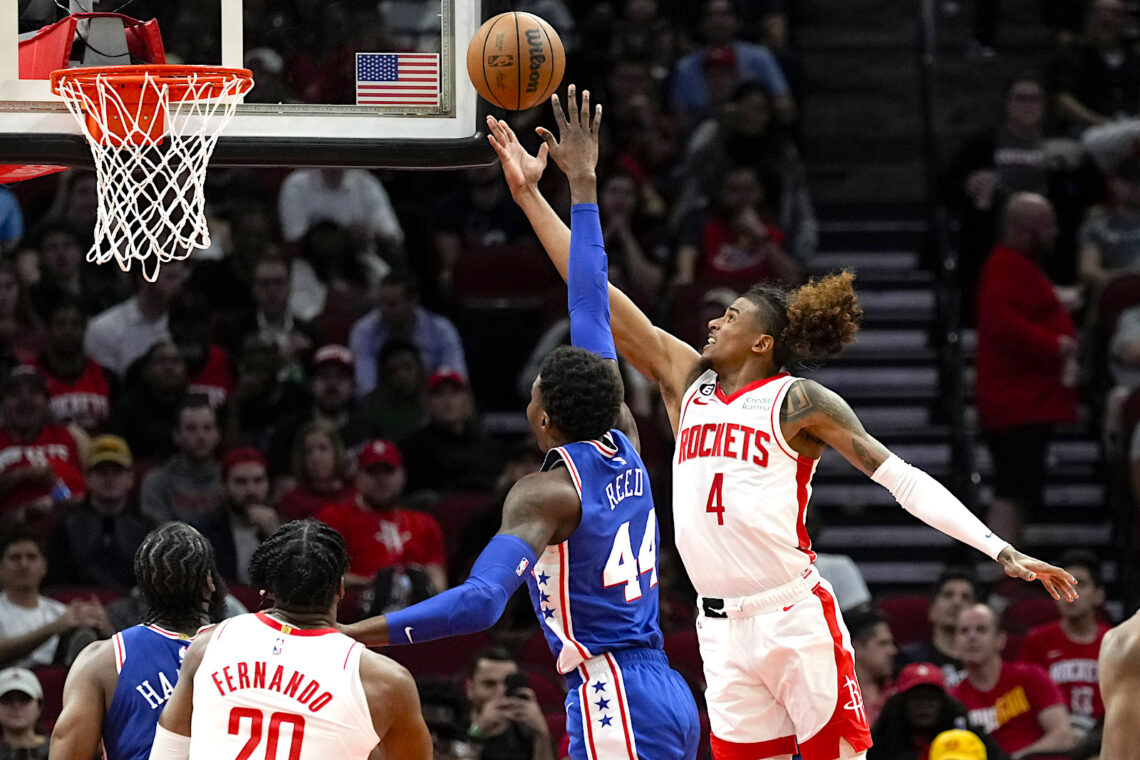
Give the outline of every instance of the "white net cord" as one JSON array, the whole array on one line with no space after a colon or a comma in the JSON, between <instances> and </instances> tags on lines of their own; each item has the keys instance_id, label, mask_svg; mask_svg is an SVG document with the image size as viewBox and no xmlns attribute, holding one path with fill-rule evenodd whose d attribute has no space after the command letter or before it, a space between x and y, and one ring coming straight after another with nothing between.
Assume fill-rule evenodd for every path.
<instances>
[{"instance_id":1,"label":"white net cord","mask_svg":"<svg viewBox=\"0 0 1140 760\"><path fill-rule=\"evenodd\" d=\"M210 235L206 220L204 188L207 166L221 131L230 120L241 97L253 86L249 79L235 76L222 80L190 73L178 79L177 86L147 73L140 87L124 88L132 93L131 102L124 102L115 78L99 74L93 83L66 78L59 81L59 92L81 125L91 147L98 180L98 205L93 245L86 258L101 265L113 259L127 272L137 259L148 282L156 280L161 263L188 257L193 250L210 247ZM156 115L164 121L160 130L151 128Z\"/></svg>"}]
</instances>

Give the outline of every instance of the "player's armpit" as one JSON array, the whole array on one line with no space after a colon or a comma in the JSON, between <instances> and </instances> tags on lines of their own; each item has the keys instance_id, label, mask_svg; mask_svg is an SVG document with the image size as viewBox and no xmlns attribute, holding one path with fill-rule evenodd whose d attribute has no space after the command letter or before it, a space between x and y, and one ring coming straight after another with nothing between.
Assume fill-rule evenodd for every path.
<instances>
[{"instance_id":1,"label":"player's armpit","mask_svg":"<svg viewBox=\"0 0 1140 760\"><path fill-rule=\"evenodd\" d=\"M814 381L805 379L795 382L788 391L781 410L781 426L785 439L792 443L796 435L805 434L833 448L859 470L869 476L889 457L890 451L868 433L848 403L837 394Z\"/></svg>"},{"instance_id":2,"label":"player's armpit","mask_svg":"<svg viewBox=\"0 0 1140 760\"><path fill-rule=\"evenodd\" d=\"M106 696L103 680L108 670L112 679L115 674L114 652L110 641L95 642L85 648L76 659L68 673L64 688L62 710L52 732L49 754L49 760L89 760L99 754L102 725L107 709Z\"/></svg>"}]
</instances>

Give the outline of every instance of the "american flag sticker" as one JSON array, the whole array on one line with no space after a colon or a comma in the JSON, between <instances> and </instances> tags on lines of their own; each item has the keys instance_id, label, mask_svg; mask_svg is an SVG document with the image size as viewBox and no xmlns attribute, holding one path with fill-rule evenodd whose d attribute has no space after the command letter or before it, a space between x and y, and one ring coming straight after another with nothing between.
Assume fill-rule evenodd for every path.
<instances>
[{"instance_id":1,"label":"american flag sticker","mask_svg":"<svg viewBox=\"0 0 1140 760\"><path fill-rule=\"evenodd\" d=\"M356 53L356 105L412 106L438 106L440 102L440 70L438 53Z\"/></svg>"}]
</instances>

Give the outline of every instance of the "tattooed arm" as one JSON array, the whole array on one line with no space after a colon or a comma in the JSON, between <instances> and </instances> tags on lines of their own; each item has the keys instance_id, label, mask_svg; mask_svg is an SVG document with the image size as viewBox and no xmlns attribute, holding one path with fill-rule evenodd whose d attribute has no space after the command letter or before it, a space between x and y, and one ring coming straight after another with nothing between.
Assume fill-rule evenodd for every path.
<instances>
[{"instance_id":1,"label":"tattooed arm","mask_svg":"<svg viewBox=\"0 0 1140 760\"><path fill-rule=\"evenodd\" d=\"M975 548L1001 563L1008 575L1030 581L1039 579L1054 598L1076 599L1075 578L1063 570L1023 554L994 534L955 497L932 477L901 460L867 432L849 405L837 394L810 380L798 380L789 390L781 410L781 424L784 437L800 454L817 457L825 446L831 446L854 466L890 491L904 509L941 532Z\"/></svg>"},{"instance_id":2,"label":"tattooed arm","mask_svg":"<svg viewBox=\"0 0 1140 760\"><path fill-rule=\"evenodd\" d=\"M860 471L870 477L890 455L890 451L867 432L849 405L837 394L814 381L803 379L794 383L786 396L781 413L781 424L784 437L801 453L818 456L824 446L832 447Z\"/></svg>"}]
</instances>

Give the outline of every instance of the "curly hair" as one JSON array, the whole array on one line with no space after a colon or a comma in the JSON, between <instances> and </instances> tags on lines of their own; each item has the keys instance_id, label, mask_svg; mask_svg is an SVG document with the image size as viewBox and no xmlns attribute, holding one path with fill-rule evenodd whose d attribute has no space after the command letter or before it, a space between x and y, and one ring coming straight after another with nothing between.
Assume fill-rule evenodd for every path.
<instances>
[{"instance_id":1,"label":"curly hair","mask_svg":"<svg viewBox=\"0 0 1140 760\"><path fill-rule=\"evenodd\" d=\"M250 584L272 596L276 607L293 612L326 612L336 597L342 579L349 567L349 559L345 541L339 532L327 525L312 519L288 522L282 526L256 549L249 562Z\"/></svg>"},{"instance_id":2,"label":"curly hair","mask_svg":"<svg viewBox=\"0 0 1140 760\"><path fill-rule=\"evenodd\" d=\"M539 372L539 392L542 404L553 425L571 441L598 439L614 426L619 415L623 398L623 388L616 368L607 365L607 360L587 350L571 346L561 346L553 351L544 359Z\"/></svg>"},{"instance_id":3,"label":"curly hair","mask_svg":"<svg viewBox=\"0 0 1140 760\"><path fill-rule=\"evenodd\" d=\"M742 296L757 306L758 317L768 331L776 337L773 358L777 367L801 365L822 360L839 353L844 345L854 340L858 331L863 312L853 287L855 274L846 270L817 280L813 279L792 292L768 285L754 286Z\"/></svg>"},{"instance_id":4,"label":"curly hair","mask_svg":"<svg viewBox=\"0 0 1140 760\"><path fill-rule=\"evenodd\" d=\"M211 620L219 620L227 592L226 586L216 567L213 547L201 533L185 523L169 522L148 533L136 551L133 563L134 572L145 602L144 623L159 623L171 627L195 627ZM215 587L207 609L203 609L203 592L208 579L212 579Z\"/></svg>"}]
</instances>

